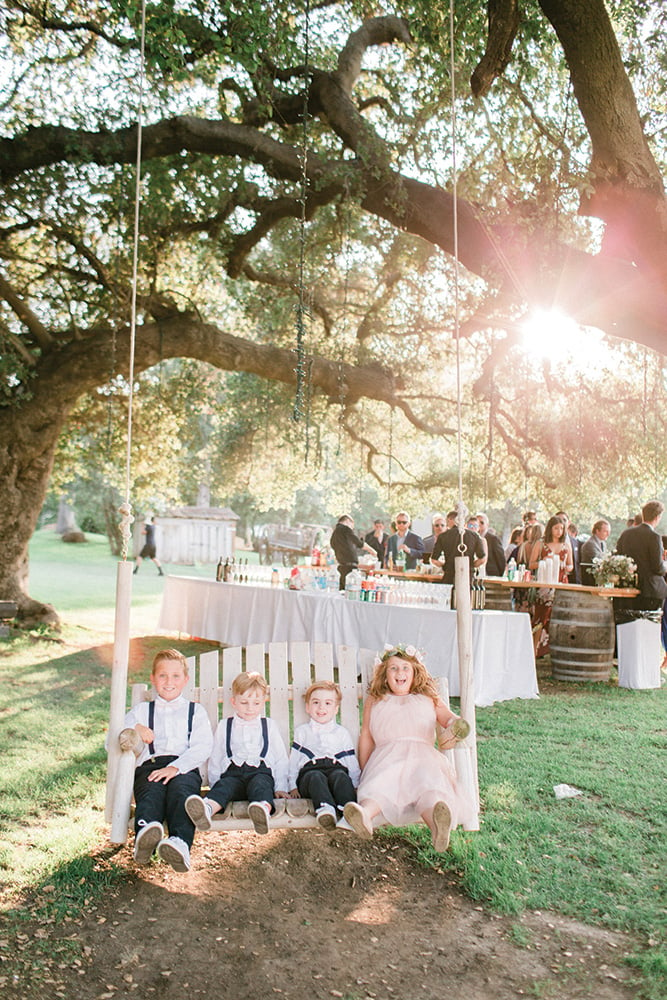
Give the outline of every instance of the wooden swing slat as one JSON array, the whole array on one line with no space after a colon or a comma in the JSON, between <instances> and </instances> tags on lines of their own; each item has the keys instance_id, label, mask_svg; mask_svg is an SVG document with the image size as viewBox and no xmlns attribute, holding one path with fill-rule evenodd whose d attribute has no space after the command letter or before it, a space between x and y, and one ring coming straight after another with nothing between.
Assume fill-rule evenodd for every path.
<instances>
[{"instance_id":1,"label":"wooden swing slat","mask_svg":"<svg viewBox=\"0 0 667 1000\"><path fill-rule=\"evenodd\" d=\"M294 694L292 699L294 728L308 721L303 695L312 682L313 676L311 663L310 642L293 642L290 647L290 656L292 667L292 690L300 694Z\"/></svg>"},{"instance_id":2,"label":"wooden swing slat","mask_svg":"<svg viewBox=\"0 0 667 1000\"><path fill-rule=\"evenodd\" d=\"M329 643L314 642L313 645L313 660L315 671L315 678L319 680L334 681L333 648Z\"/></svg>"},{"instance_id":3,"label":"wooden swing slat","mask_svg":"<svg viewBox=\"0 0 667 1000\"><path fill-rule=\"evenodd\" d=\"M338 661L338 682L341 689L342 698L340 710L340 723L353 734L358 732L360 723L359 714L360 699L363 695L357 679L357 670L358 650L353 647L341 645L337 647Z\"/></svg>"},{"instance_id":4,"label":"wooden swing slat","mask_svg":"<svg viewBox=\"0 0 667 1000\"><path fill-rule=\"evenodd\" d=\"M289 695L287 649L287 643L273 643L269 645L270 696L268 713L277 724L286 747L289 748L290 738Z\"/></svg>"}]
</instances>

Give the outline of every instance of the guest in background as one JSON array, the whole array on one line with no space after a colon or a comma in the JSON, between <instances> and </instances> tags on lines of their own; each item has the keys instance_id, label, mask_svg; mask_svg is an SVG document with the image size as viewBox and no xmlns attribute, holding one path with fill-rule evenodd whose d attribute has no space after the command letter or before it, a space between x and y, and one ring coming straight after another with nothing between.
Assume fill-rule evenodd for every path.
<instances>
[{"instance_id":1,"label":"guest in background","mask_svg":"<svg viewBox=\"0 0 667 1000\"><path fill-rule=\"evenodd\" d=\"M421 537L409 530L411 522L410 515L404 511L400 511L395 515L396 533L389 538L387 549L387 562L391 558L393 565L396 565L400 555L404 554L406 559L405 568L410 570L415 568L423 553L423 541Z\"/></svg>"},{"instance_id":2,"label":"guest in background","mask_svg":"<svg viewBox=\"0 0 667 1000\"><path fill-rule=\"evenodd\" d=\"M525 527L537 523L537 514L533 511L527 511L521 516Z\"/></svg>"},{"instance_id":3,"label":"guest in background","mask_svg":"<svg viewBox=\"0 0 667 1000\"><path fill-rule=\"evenodd\" d=\"M507 546L506 546L504 551L507 562L509 562L513 557L518 563L517 558L518 549L523 539L524 530L522 526L518 526L513 529Z\"/></svg>"},{"instance_id":4,"label":"guest in background","mask_svg":"<svg viewBox=\"0 0 667 1000\"><path fill-rule=\"evenodd\" d=\"M345 590L345 579L348 573L358 568L358 555L360 550L367 551L375 556L377 552L369 545L360 539L354 532L354 522L351 516L343 515L339 519L331 535L330 544L338 565L339 577L339 590Z\"/></svg>"},{"instance_id":5,"label":"guest in background","mask_svg":"<svg viewBox=\"0 0 667 1000\"><path fill-rule=\"evenodd\" d=\"M541 546L534 545L531 556L530 569L536 572L539 561L553 555L557 555L559 560L558 583L567 583L568 575L572 570L572 552L569 544L564 520L558 516L553 516L548 520ZM547 655L550 651L549 642L549 627L555 590L548 587L540 587L537 592L533 612L533 628L536 658Z\"/></svg>"},{"instance_id":6,"label":"guest in background","mask_svg":"<svg viewBox=\"0 0 667 1000\"><path fill-rule=\"evenodd\" d=\"M502 577L506 566L506 560L501 541L492 529L490 528L488 516L484 513L478 513L477 515L480 531L480 535L485 542L487 547L487 561L485 567L486 576L498 577Z\"/></svg>"},{"instance_id":7,"label":"guest in background","mask_svg":"<svg viewBox=\"0 0 667 1000\"><path fill-rule=\"evenodd\" d=\"M385 525L383 519L375 518L373 530L367 533L364 540L376 553L381 565L384 566L386 561L386 554L389 535L384 531Z\"/></svg>"},{"instance_id":8,"label":"guest in background","mask_svg":"<svg viewBox=\"0 0 667 1000\"><path fill-rule=\"evenodd\" d=\"M431 559L433 564L443 566L444 571L441 583L454 584L455 576L455 559L459 552L459 544L461 540L461 534L458 527L454 525L439 536L435 543ZM467 527L463 534L463 543L465 547L465 554L469 560L470 579L473 574L473 568L478 568L484 564L486 557L486 547L478 532Z\"/></svg>"},{"instance_id":9,"label":"guest in background","mask_svg":"<svg viewBox=\"0 0 667 1000\"><path fill-rule=\"evenodd\" d=\"M614 598L614 605L616 610L656 610L660 608L667 597L667 583L665 579L667 564L664 560L663 543L656 529L664 511L664 505L659 501L655 500L647 502L642 509L642 521L640 525L624 529L617 542L617 553L631 557L637 566L638 587L641 593L635 598Z\"/></svg>"},{"instance_id":10,"label":"guest in background","mask_svg":"<svg viewBox=\"0 0 667 1000\"><path fill-rule=\"evenodd\" d=\"M523 534L523 541L519 544L515 558L518 567L522 566L527 569L530 565L532 552L535 547L542 544L543 526L539 521L526 525ZM532 614L535 592L532 588L514 588L512 592L514 610Z\"/></svg>"},{"instance_id":11,"label":"guest in background","mask_svg":"<svg viewBox=\"0 0 667 1000\"><path fill-rule=\"evenodd\" d=\"M581 584L580 559L580 554L581 542L578 537L578 533L576 525L570 522L567 529L569 542L572 549L573 561L573 569L568 578L569 583L577 584Z\"/></svg>"},{"instance_id":12,"label":"guest in background","mask_svg":"<svg viewBox=\"0 0 667 1000\"><path fill-rule=\"evenodd\" d=\"M595 586L596 582L591 570L593 559L606 555L606 541L612 529L608 521L601 519L593 523L591 536L581 545L580 554L581 581L584 586Z\"/></svg>"},{"instance_id":13,"label":"guest in background","mask_svg":"<svg viewBox=\"0 0 667 1000\"><path fill-rule=\"evenodd\" d=\"M447 527L452 526L447 524L444 515L440 513L435 513L432 517L432 534L423 539L424 548L423 553L423 561L429 563L436 539Z\"/></svg>"}]
</instances>

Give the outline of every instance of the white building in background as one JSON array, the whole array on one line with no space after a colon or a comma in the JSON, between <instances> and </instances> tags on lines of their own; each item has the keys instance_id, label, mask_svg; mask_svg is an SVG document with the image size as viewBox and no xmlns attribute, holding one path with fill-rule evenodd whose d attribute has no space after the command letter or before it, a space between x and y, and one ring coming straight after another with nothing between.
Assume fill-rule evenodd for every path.
<instances>
[{"instance_id":1,"label":"white building in background","mask_svg":"<svg viewBox=\"0 0 667 1000\"><path fill-rule=\"evenodd\" d=\"M236 527L240 517L229 508L187 506L166 511L163 515L155 516L157 558L163 563L191 565L217 563L219 559L231 558L234 554ZM133 537L135 556L140 552L146 538L142 533L144 521L140 520L135 524Z\"/></svg>"}]
</instances>

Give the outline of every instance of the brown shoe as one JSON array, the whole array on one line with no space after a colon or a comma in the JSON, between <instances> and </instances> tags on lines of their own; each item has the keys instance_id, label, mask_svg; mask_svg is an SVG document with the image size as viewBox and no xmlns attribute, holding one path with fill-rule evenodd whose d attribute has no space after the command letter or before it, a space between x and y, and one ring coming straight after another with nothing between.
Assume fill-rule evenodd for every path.
<instances>
[{"instance_id":1,"label":"brown shoe","mask_svg":"<svg viewBox=\"0 0 667 1000\"><path fill-rule=\"evenodd\" d=\"M432 846L435 851L441 853L446 851L449 845L450 835L452 820L450 809L444 801L439 801L434 806L433 813Z\"/></svg>"},{"instance_id":2,"label":"brown shoe","mask_svg":"<svg viewBox=\"0 0 667 1000\"><path fill-rule=\"evenodd\" d=\"M348 802L344 808L344 818L349 823L353 830L361 839L368 840L372 839L373 835L373 827L364 810L357 802Z\"/></svg>"}]
</instances>

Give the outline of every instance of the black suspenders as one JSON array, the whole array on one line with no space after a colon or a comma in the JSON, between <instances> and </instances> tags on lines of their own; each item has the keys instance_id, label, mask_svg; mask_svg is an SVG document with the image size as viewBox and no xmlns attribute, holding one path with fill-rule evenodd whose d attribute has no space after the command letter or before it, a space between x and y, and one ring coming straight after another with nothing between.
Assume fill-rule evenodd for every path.
<instances>
[{"instance_id":1,"label":"black suspenders","mask_svg":"<svg viewBox=\"0 0 667 1000\"><path fill-rule=\"evenodd\" d=\"M190 744L195 708L195 702L189 702L188 717L188 731L187 735L188 745ZM150 700L148 706L148 728L153 730L154 726L155 710L155 700ZM154 742L149 743L149 750L150 756L155 756Z\"/></svg>"},{"instance_id":2,"label":"black suspenders","mask_svg":"<svg viewBox=\"0 0 667 1000\"><path fill-rule=\"evenodd\" d=\"M266 717L260 717L262 736L262 747L260 753L260 758L264 760L268 752L268 725ZM231 737L234 716L228 716L226 723L226 755L231 761L232 757Z\"/></svg>"}]
</instances>

